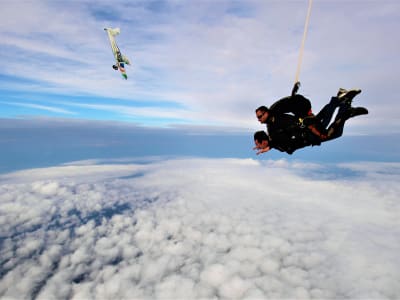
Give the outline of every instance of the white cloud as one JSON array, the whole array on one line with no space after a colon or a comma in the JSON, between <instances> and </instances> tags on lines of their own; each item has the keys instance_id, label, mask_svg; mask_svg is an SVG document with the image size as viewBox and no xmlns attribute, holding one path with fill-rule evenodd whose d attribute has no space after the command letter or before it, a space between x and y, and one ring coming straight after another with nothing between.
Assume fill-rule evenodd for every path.
<instances>
[{"instance_id":1,"label":"white cloud","mask_svg":"<svg viewBox=\"0 0 400 300\"><path fill-rule=\"evenodd\" d=\"M232 298L400 298L399 222L400 208L398 203L400 171L400 164L362 163L336 166L343 175L341 180L310 179L309 174L316 178L319 172L329 172L329 166L296 163L237 159L175 159L140 165L119 163L99 165L87 161L58 167L22 171L0 175L0 223L1 240L0 297L5 298L73 299L92 298L155 298L159 299ZM356 172L350 177L344 175L349 171ZM141 176L128 176L140 171Z\"/></svg>"}]
</instances>

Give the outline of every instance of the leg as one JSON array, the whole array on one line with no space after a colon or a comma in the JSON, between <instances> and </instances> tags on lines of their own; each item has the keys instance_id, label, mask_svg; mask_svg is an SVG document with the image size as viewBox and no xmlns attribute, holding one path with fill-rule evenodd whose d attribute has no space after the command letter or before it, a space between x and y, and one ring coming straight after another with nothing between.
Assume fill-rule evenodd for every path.
<instances>
[{"instance_id":1,"label":"leg","mask_svg":"<svg viewBox=\"0 0 400 300\"><path fill-rule=\"evenodd\" d=\"M349 115L349 108L347 105L343 104L339 106L339 110L337 115L333 123L329 127L327 131L327 137L326 141L335 139L341 136L342 136L345 122L348 119Z\"/></svg>"},{"instance_id":2,"label":"leg","mask_svg":"<svg viewBox=\"0 0 400 300\"><path fill-rule=\"evenodd\" d=\"M314 135L318 136L322 141L328 140L327 131L326 127L327 128L339 103L339 101L337 97L332 97L330 102L324 106L318 114L314 117L309 120L304 120L309 123L308 127Z\"/></svg>"},{"instance_id":3,"label":"leg","mask_svg":"<svg viewBox=\"0 0 400 300\"><path fill-rule=\"evenodd\" d=\"M330 103L329 103L323 107L316 117L320 121L323 128L327 128L330 122L335 111L336 107L343 105L347 106L346 107L346 108L350 108L351 104L353 98L360 93L361 93L361 89L344 90L346 89L339 89L338 96L334 97L332 97Z\"/></svg>"},{"instance_id":4,"label":"leg","mask_svg":"<svg viewBox=\"0 0 400 300\"><path fill-rule=\"evenodd\" d=\"M331 121L332 118L337 106L338 106L338 102L339 102L337 97L332 97L330 102L323 107L320 112L316 115L316 119L320 122L322 128L326 129Z\"/></svg>"}]
</instances>

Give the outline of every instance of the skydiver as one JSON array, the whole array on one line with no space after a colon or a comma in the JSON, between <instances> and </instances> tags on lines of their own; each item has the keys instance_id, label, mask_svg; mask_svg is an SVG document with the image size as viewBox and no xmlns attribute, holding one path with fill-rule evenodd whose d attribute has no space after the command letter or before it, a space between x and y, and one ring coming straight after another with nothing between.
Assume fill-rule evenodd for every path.
<instances>
[{"instance_id":1,"label":"skydiver","mask_svg":"<svg viewBox=\"0 0 400 300\"><path fill-rule=\"evenodd\" d=\"M331 98L331 101L316 115L312 114L311 107L311 103L308 99L301 95L292 94L292 96L286 97L275 102L269 109L264 105L256 109L256 116L260 123L267 125L268 133L264 133L256 132L254 136L255 145L254 150L258 150L257 154L263 153L268 151L272 148L291 154L298 149L308 146L320 145L323 142L340 137L343 133L343 128L345 123L349 118L361 115L368 114L368 110L363 107L351 107L352 99L362 91L358 89L351 90L339 89L337 96ZM328 127L337 106L339 110L333 123Z\"/></svg>"}]
</instances>

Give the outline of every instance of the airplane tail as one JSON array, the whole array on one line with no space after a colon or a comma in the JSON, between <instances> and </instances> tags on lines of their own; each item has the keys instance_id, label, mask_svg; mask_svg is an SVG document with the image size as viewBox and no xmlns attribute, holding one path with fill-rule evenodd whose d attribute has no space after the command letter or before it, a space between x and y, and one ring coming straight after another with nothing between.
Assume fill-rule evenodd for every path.
<instances>
[{"instance_id":1,"label":"airplane tail","mask_svg":"<svg viewBox=\"0 0 400 300\"><path fill-rule=\"evenodd\" d=\"M111 36L115 36L120 34L120 28L104 28L104 30L106 30Z\"/></svg>"}]
</instances>

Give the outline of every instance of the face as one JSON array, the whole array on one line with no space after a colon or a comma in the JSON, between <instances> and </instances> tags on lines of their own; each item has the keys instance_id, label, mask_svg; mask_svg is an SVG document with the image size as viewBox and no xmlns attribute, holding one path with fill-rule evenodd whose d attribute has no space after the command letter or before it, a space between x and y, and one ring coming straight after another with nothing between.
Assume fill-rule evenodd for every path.
<instances>
[{"instance_id":1,"label":"face","mask_svg":"<svg viewBox=\"0 0 400 300\"><path fill-rule=\"evenodd\" d=\"M255 145L257 148L258 149L264 149L268 147L268 141L266 140L264 140L260 142L256 140L254 140L255 144Z\"/></svg>"},{"instance_id":2,"label":"face","mask_svg":"<svg viewBox=\"0 0 400 300\"><path fill-rule=\"evenodd\" d=\"M268 117L268 112L257 111L256 114L256 116L259 122L263 124L267 122L266 121Z\"/></svg>"}]
</instances>

